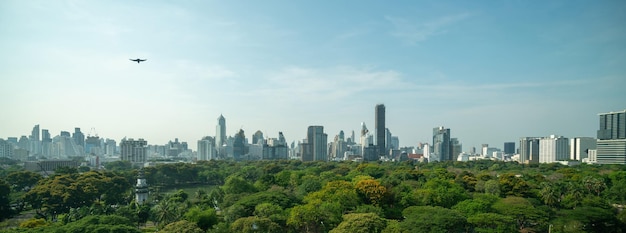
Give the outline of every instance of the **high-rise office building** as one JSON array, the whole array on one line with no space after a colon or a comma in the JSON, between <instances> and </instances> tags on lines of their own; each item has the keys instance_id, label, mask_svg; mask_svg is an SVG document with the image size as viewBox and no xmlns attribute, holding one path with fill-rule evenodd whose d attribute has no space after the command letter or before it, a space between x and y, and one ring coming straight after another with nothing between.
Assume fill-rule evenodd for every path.
<instances>
[{"instance_id":1,"label":"high-rise office building","mask_svg":"<svg viewBox=\"0 0 626 233\"><path fill-rule=\"evenodd\" d=\"M450 139L450 128L445 128L442 126L440 127L433 128L433 152L432 152L434 156L430 156L433 161L450 161L454 159L452 152L452 145Z\"/></svg>"},{"instance_id":2,"label":"high-rise office building","mask_svg":"<svg viewBox=\"0 0 626 233\"><path fill-rule=\"evenodd\" d=\"M147 160L147 141L141 138L137 140L124 138L120 143L121 155L121 160L128 161L132 163L145 163Z\"/></svg>"},{"instance_id":3,"label":"high-rise office building","mask_svg":"<svg viewBox=\"0 0 626 233\"><path fill-rule=\"evenodd\" d=\"M536 137L521 137L520 140L519 155L520 153L520 163L528 164L537 163L539 162L539 142L540 138Z\"/></svg>"},{"instance_id":4,"label":"high-rise office building","mask_svg":"<svg viewBox=\"0 0 626 233\"><path fill-rule=\"evenodd\" d=\"M50 134L48 129L42 129L42 134L41 151L43 156L49 156L51 151L52 141L52 139L51 134Z\"/></svg>"},{"instance_id":5,"label":"high-rise office building","mask_svg":"<svg viewBox=\"0 0 626 233\"><path fill-rule=\"evenodd\" d=\"M14 147L11 143L0 138L0 157L9 158L13 158L13 155Z\"/></svg>"},{"instance_id":6,"label":"high-rise office building","mask_svg":"<svg viewBox=\"0 0 626 233\"><path fill-rule=\"evenodd\" d=\"M225 118L221 114L218 118L218 123L216 127L216 134L215 139L216 147L219 148L223 146L226 142L226 127Z\"/></svg>"},{"instance_id":7,"label":"high-rise office building","mask_svg":"<svg viewBox=\"0 0 626 233\"><path fill-rule=\"evenodd\" d=\"M117 152L117 144L115 140L111 139L106 139L105 142L105 154L108 155L115 155Z\"/></svg>"},{"instance_id":8,"label":"high-rise office building","mask_svg":"<svg viewBox=\"0 0 626 233\"><path fill-rule=\"evenodd\" d=\"M84 148L86 153L91 154L98 155L102 155L103 153L103 151L101 147L101 143L100 139L97 135L95 136L91 136L89 135L85 141L85 146Z\"/></svg>"},{"instance_id":9,"label":"high-rise office building","mask_svg":"<svg viewBox=\"0 0 626 233\"><path fill-rule=\"evenodd\" d=\"M35 155L39 155L41 152L40 130L40 126L39 125L35 125L32 130L32 132L30 136L30 145L28 149L29 149L31 154Z\"/></svg>"},{"instance_id":10,"label":"high-rise office building","mask_svg":"<svg viewBox=\"0 0 626 233\"><path fill-rule=\"evenodd\" d=\"M622 110L624 111L604 113L599 114L599 129L597 132L597 146L596 155L597 163L602 164L626 164L626 110Z\"/></svg>"},{"instance_id":11,"label":"high-rise office building","mask_svg":"<svg viewBox=\"0 0 626 233\"><path fill-rule=\"evenodd\" d=\"M205 137L204 137L200 140L198 140L197 151L197 160L208 160L217 159L216 154L217 152L215 148L215 140L213 137L207 136Z\"/></svg>"},{"instance_id":12,"label":"high-rise office building","mask_svg":"<svg viewBox=\"0 0 626 233\"><path fill-rule=\"evenodd\" d=\"M345 140L344 139L344 132L342 129L339 134L335 136L334 140L331 144L330 155L331 159L336 160L340 159L344 157L344 154L347 150L347 144Z\"/></svg>"},{"instance_id":13,"label":"high-rise office building","mask_svg":"<svg viewBox=\"0 0 626 233\"><path fill-rule=\"evenodd\" d=\"M549 137L544 137L539 140L539 163L551 163L559 161L565 161L569 159L569 139L561 136L552 135Z\"/></svg>"},{"instance_id":14,"label":"high-rise office building","mask_svg":"<svg viewBox=\"0 0 626 233\"><path fill-rule=\"evenodd\" d=\"M452 159L453 161L457 161L458 156L463 152L462 149L462 145L457 138L451 138L450 140L452 148L451 152L452 154Z\"/></svg>"},{"instance_id":15,"label":"high-rise office building","mask_svg":"<svg viewBox=\"0 0 626 233\"><path fill-rule=\"evenodd\" d=\"M323 126L309 126L307 131L307 135L306 142L302 143L301 147L301 151L302 161L328 161L328 157L327 154L328 150L327 145L327 134L323 132Z\"/></svg>"},{"instance_id":16,"label":"high-rise office building","mask_svg":"<svg viewBox=\"0 0 626 233\"><path fill-rule=\"evenodd\" d=\"M31 141L40 141L40 127L39 125L35 125L32 130L30 138Z\"/></svg>"},{"instance_id":17,"label":"high-rise office building","mask_svg":"<svg viewBox=\"0 0 626 233\"><path fill-rule=\"evenodd\" d=\"M504 154L510 155L515 154L515 142L505 142L504 145Z\"/></svg>"},{"instance_id":18,"label":"high-rise office building","mask_svg":"<svg viewBox=\"0 0 626 233\"><path fill-rule=\"evenodd\" d=\"M262 132L262 131L259 130L255 132L252 137L252 144L264 144L264 136Z\"/></svg>"},{"instance_id":19,"label":"high-rise office building","mask_svg":"<svg viewBox=\"0 0 626 233\"><path fill-rule=\"evenodd\" d=\"M383 104L379 104L375 106L375 142L378 149L378 154L382 156L386 155L386 135L385 112L385 105Z\"/></svg>"},{"instance_id":20,"label":"high-rise office building","mask_svg":"<svg viewBox=\"0 0 626 233\"><path fill-rule=\"evenodd\" d=\"M581 161L588 158L588 151L590 150L594 150L596 149L597 141L595 138L587 137L575 137L577 138L572 138L571 137L569 147L570 145L570 159L572 160Z\"/></svg>"},{"instance_id":21,"label":"high-rise office building","mask_svg":"<svg viewBox=\"0 0 626 233\"><path fill-rule=\"evenodd\" d=\"M236 135L235 134L233 145L233 156L236 161L241 160L246 160L249 158L243 157L248 154L247 144L244 131L243 129L240 129Z\"/></svg>"},{"instance_id":22,"label":"high-rise office building","mask_svg":"<svg viewBox=\"0 0 626 233\"><path fill-rule=\"evenodd\" d=\"M80 128L79 127L75 127L75 131L72 136L72 139L73 137L75 143L77 146L81 146L83 149L85 146L85 135L82 133Z\"/></svg>"},{"instance_id":23,"label":"high-rise office building","mask_svg":"<svg viewBox=\"0 0 626 233\"><path fill-rule=\"evenodd\" d=\"M24 135L22 135L18 141L18 147L25 150L30 150L30 141L28 137Z\"/></svg>"}]
</instances>

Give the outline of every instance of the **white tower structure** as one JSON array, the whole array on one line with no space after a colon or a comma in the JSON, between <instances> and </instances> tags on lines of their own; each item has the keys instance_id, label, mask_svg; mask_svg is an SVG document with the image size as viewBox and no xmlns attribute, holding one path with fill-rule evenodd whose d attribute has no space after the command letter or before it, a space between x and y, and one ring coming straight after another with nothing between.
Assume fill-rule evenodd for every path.
<instances>
[{"instance_id":1,"label":"white tower structure","mask_svg":"<svg viewBox=\"0 0 626 233\"><path fill-rule=\"evenodd\" d=\"M140 170L137 179L137 185L136 183L135 189L136 203L140 205L144 203L148 200L149 191L147 182L143 175L143 170Z\"/></svg>"}]
</instances>

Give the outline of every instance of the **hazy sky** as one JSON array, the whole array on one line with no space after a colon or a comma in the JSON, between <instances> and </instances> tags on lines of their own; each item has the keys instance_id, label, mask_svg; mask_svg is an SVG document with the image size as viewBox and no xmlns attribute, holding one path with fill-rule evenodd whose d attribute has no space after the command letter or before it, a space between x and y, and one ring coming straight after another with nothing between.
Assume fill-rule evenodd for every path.
<instances>
[{"instance_id":1,"label":"hazy sky","mask_svg":"<svg viewBox=\"0 0 626 233\"><path fill-rule=\"evenodd\" d=\"M242 127L249 138L257 129L272 138L282 131L289 142L304 139L308 125L323 125L330 142L339 131L358 131L363 121L373 133L375 104L386 104L387 126L404 147L432 141L432 128L445 125L463 144L466 151L485 142L501 148L504 141L518 141L521 136L596 136L599 113L626 109L626 1L412 1L47 1L0 0L0 138L28 135L35 123L55 135L80 126L87 135L93 126L100 136L119 140L124 137L146 139L149 144L163 144L175 138L186 141L194 151L201 136L214 135L218 116L223 113L227 123L227 135L233 135ZM138 65L129 58L149 59Z\"/></svg>"}]
</instances>

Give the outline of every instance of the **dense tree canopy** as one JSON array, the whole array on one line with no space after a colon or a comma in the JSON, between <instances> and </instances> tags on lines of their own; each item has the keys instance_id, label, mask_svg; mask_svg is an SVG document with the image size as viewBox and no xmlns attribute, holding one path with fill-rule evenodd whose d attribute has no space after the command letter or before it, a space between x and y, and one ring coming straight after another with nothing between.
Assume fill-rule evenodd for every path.
<instances>
[{"instance_id":1,"label":"dense tree canopy","mask_svg":"<svg viewBox=\"0 0 626 233\"><path fill-rule=\"evenodd\" d=\"M558 164L536 164L526 165L493 161L417 163L413 162L306 162L285 160L281 161L200 161L196 163L168 163L144 168L143 173L150 186L150 199L142 205L134 201L133 187L138 171L122 161L105 165L106 171L87 171L76 169L60 169L56 174L46 177L12 167L0 173L0 212L3 218L10 218L13 214L36 213L32 219L21 220L11 229L1 230L9 232L134 232L140 231L221 232L493 232L625 232L626 212L621 210L626 202L626 167L614 165L581 165L569 167Z\"/></svg>"}]
</instances>

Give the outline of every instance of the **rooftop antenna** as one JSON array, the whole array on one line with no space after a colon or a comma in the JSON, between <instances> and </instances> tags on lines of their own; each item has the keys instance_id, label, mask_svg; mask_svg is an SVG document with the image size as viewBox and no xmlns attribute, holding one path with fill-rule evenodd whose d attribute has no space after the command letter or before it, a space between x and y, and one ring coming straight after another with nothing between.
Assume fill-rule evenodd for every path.
<instances>
[{"instance_id":1,"label":"rooftop antenna","mask_svg":"<svg viewBox=\"0 0 626 233\"><path fill-rule=\"evenodd\" d=\"M95 135L95 137L98 137L98 135L95 129L95 127L92 127L89 134L87 135L90 136Z\"/></svg>"}]
</instances>

